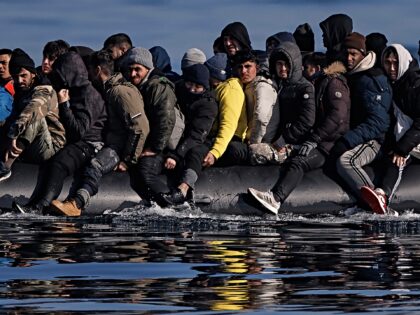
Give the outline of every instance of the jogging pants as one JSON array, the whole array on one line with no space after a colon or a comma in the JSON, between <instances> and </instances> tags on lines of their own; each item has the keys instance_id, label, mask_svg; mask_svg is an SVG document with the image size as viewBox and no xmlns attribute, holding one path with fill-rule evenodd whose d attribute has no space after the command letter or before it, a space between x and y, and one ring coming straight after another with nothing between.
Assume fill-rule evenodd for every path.
<instances>
[{"instance_id":1,"label":"jogging pants","mask_svg":"<svg viewBox=\"0 0 420 315\"><path fill-rule=\"evenodd\" d=\"M338 173L351 190L354 195L360 200L361 196L360 189L363 186L368 186L372 188L375 188L372 180L363 168L363 166L370 164L380 156L380 151L381 145L375 140L371 140L362 144L361 144L346 152L338 158L336 165Z\"/></svg>"}]
</instances>

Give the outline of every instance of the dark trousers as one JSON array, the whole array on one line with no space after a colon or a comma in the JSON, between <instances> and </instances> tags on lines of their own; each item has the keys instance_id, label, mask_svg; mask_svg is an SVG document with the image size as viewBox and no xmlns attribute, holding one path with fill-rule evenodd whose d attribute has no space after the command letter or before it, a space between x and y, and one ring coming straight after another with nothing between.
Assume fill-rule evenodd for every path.
<instances>
[{"instance_id":1,"label":"dark trousers","mask_svg":"<svg viewBox=\"0 0 420 315\"><path fill-rule=\"evenodd\" d=\"M286 160L280 167L280 176L278 180L274 186L271 190L280 200L282 204L292 192L299 184L302 180L305 173L323 166L326 160L326 156L322 152L317 149L313 149L306 157L297 155Z\"/></svg>"},{"instance_id":2,"label":"dark trousers","mask_svg":"<svg viewBox=\"0 0 420 315\"><path fill-rule=\"evenodd\" d=\"M67 145L41 167L36 187L30 199L30 204L35 205L49 206L52 200L57 199L61 192L65 178L73 174L78 170L86 165L93 157L95 153L94 147L84 141L80 141L76 143Z\"/></svg>"},{"instance_id":3,"label":"dark trousers","mask_svg":"<svg viewBox=\"0 0 420 315\"><path fill-rule=\"evenodd\" d=\"M249 164L249 152L248 145L240 141L233 139L229 144L226 150L217 162L216 166L224 166L241 165L245 165Z\"/></svg>"},{"instance_id":4,"label":"dark trousers","mask_svg":"<svg viewBox=\"0 0 420 315\"><path fill-rule=\"evenodd\" d=\"M383 161L384 165L384 170L383 177L381 185L378 187L382 188L388 197L391 195L392 191L397 189L399 185L401 179L402 173L402 169L400 175L400 171L399 167L392 163L392 154L391 156L387 156ZM409 158L406 163L406 164L404 168L404 172L407 172L407 169L411 163L413 158Z\"/></svg>"},{"instance_id":5,"label":"dark trousers","mask_svg":"<svg viewBox=\"0 0 420 315\"><path fill-rule=\"evenodd\" d=\"M192 147L187 153L185 156L184 161L183 169L186 170L186 169L190 169L194 170L197 174L199 176L202 172L203 169L202 164L204 158L210 150L211 147L211 143L207 144L204 144Z\"/></svg>"},{"instance_id":6,"label":"dark trousers","mask_svg":"<svg viewBox=\"0 0 420 315\"><path fill-rule=\"evenodd\" d=\"M118 164L120 160L117 152L113 149L109 147L105 147L100 150L85 169L83 173L82 179L81 188L87 190L90 196L93 196L97 194L99 189L99 183L102 177L106 174L112 171Z\"/></svg>"},{"instance_id":7,"label":"dark trousers","mask_svg":"<svg viewBox=\"0 0 420 315\"><path fill-rule=\"evenodd\" d=\"M165 156L162 154L158 154L154 156L146 156L139 159L138 163L129 169L131 187L137 192L142 199L149 200L156 200L158 194L163 193L168 193L169 191L168 185L159 177L163 173L164 169Z\"/></svg>"}]
</instances>

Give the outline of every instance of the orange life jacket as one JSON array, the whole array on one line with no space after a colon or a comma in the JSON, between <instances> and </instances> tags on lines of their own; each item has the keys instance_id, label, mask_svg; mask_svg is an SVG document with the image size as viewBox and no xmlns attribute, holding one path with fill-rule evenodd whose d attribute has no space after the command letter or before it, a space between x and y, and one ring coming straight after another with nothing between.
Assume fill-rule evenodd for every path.
<instances>
[{"instance_id":1,"label":"orange life jacket","mask_svg":"<svg viewBox=\"0 0 420 315\"><path fill-rule=\"evenodd\" d=\"M15 92L13 84L13 80L10 80L4 87L13 97L15 93Z\"/></svg>"}]
</instances>

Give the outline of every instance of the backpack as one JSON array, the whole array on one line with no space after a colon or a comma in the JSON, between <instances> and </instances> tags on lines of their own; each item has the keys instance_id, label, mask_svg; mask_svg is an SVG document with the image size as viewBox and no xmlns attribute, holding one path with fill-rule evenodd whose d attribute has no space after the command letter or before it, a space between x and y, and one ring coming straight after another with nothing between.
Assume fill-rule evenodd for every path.
<instances>
[{"instance_id":1,"label":"backpack","mask_svg":"<svg viewBox=\"0 0 420 315\"><path fill-rule=\"evenodd\" d=\"M175 104L174 108L175 112L175 118L176 118L174 127L167 145L168 149L173 150L175 150L177 146L181 139L185 129L185 117L183 113L181 111L178 104Z\"/></svg>"}]
</instances>

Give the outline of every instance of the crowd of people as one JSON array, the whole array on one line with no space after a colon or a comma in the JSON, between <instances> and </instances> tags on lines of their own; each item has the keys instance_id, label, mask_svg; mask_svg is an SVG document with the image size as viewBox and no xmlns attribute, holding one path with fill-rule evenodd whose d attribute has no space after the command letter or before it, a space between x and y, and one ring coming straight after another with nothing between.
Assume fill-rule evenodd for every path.
<instances>
[{"instance_id":1,"label":"crowd of people","mask_svg":"<svg viewBox=\"0 0 420 315\"><path fill-rule=\"evenodd\" d=\"M314 33L307 23L298 26L294 32L280 32L266 38L266 51L253 49L246 26L238 21L225 26L213 44L214 55L209 58L198 48L188 49L181 60L181 75L172 70L170 58L164 47L156 46L150 49L134 47L128 34L120 33L108 37L99 52L83 46L70 46L65 40L53 40L44 46L42 66L37 67L29 55L19 48L0 50L0 181L7 180L12 174L12 164L18 159L39 164L39 173L36 185L27 205L14 201L13 207L16 211L40 213L51 212L69 216L79 216L89 205L90 198L98 192L102 176L113 171L128 172L132 189L146 202L155 202L163 206L180 204L194 199L194 186L204 169L213 166L274 164L279 166L278 182L268 191L259 191L250 187L247 192L266 209L277 214L285 200L300 183L305 173L320 168L333 171L364 208L368 208L379 214L389 214L388 205L398 187L401 177L416 155L420 139L420 71L417 60L400 44L387 45L387 37L379 32L363 35L353 31L353 20L345 14L334 14L320 23L325 52L314 51ZM385 177L377 188L363 167L377 161L383 161ZM75 177L67 198L62 201L57 199L68 176ZM160 176L167 172L176 184L170 187Z\"/></svg>"}]
</instances>

